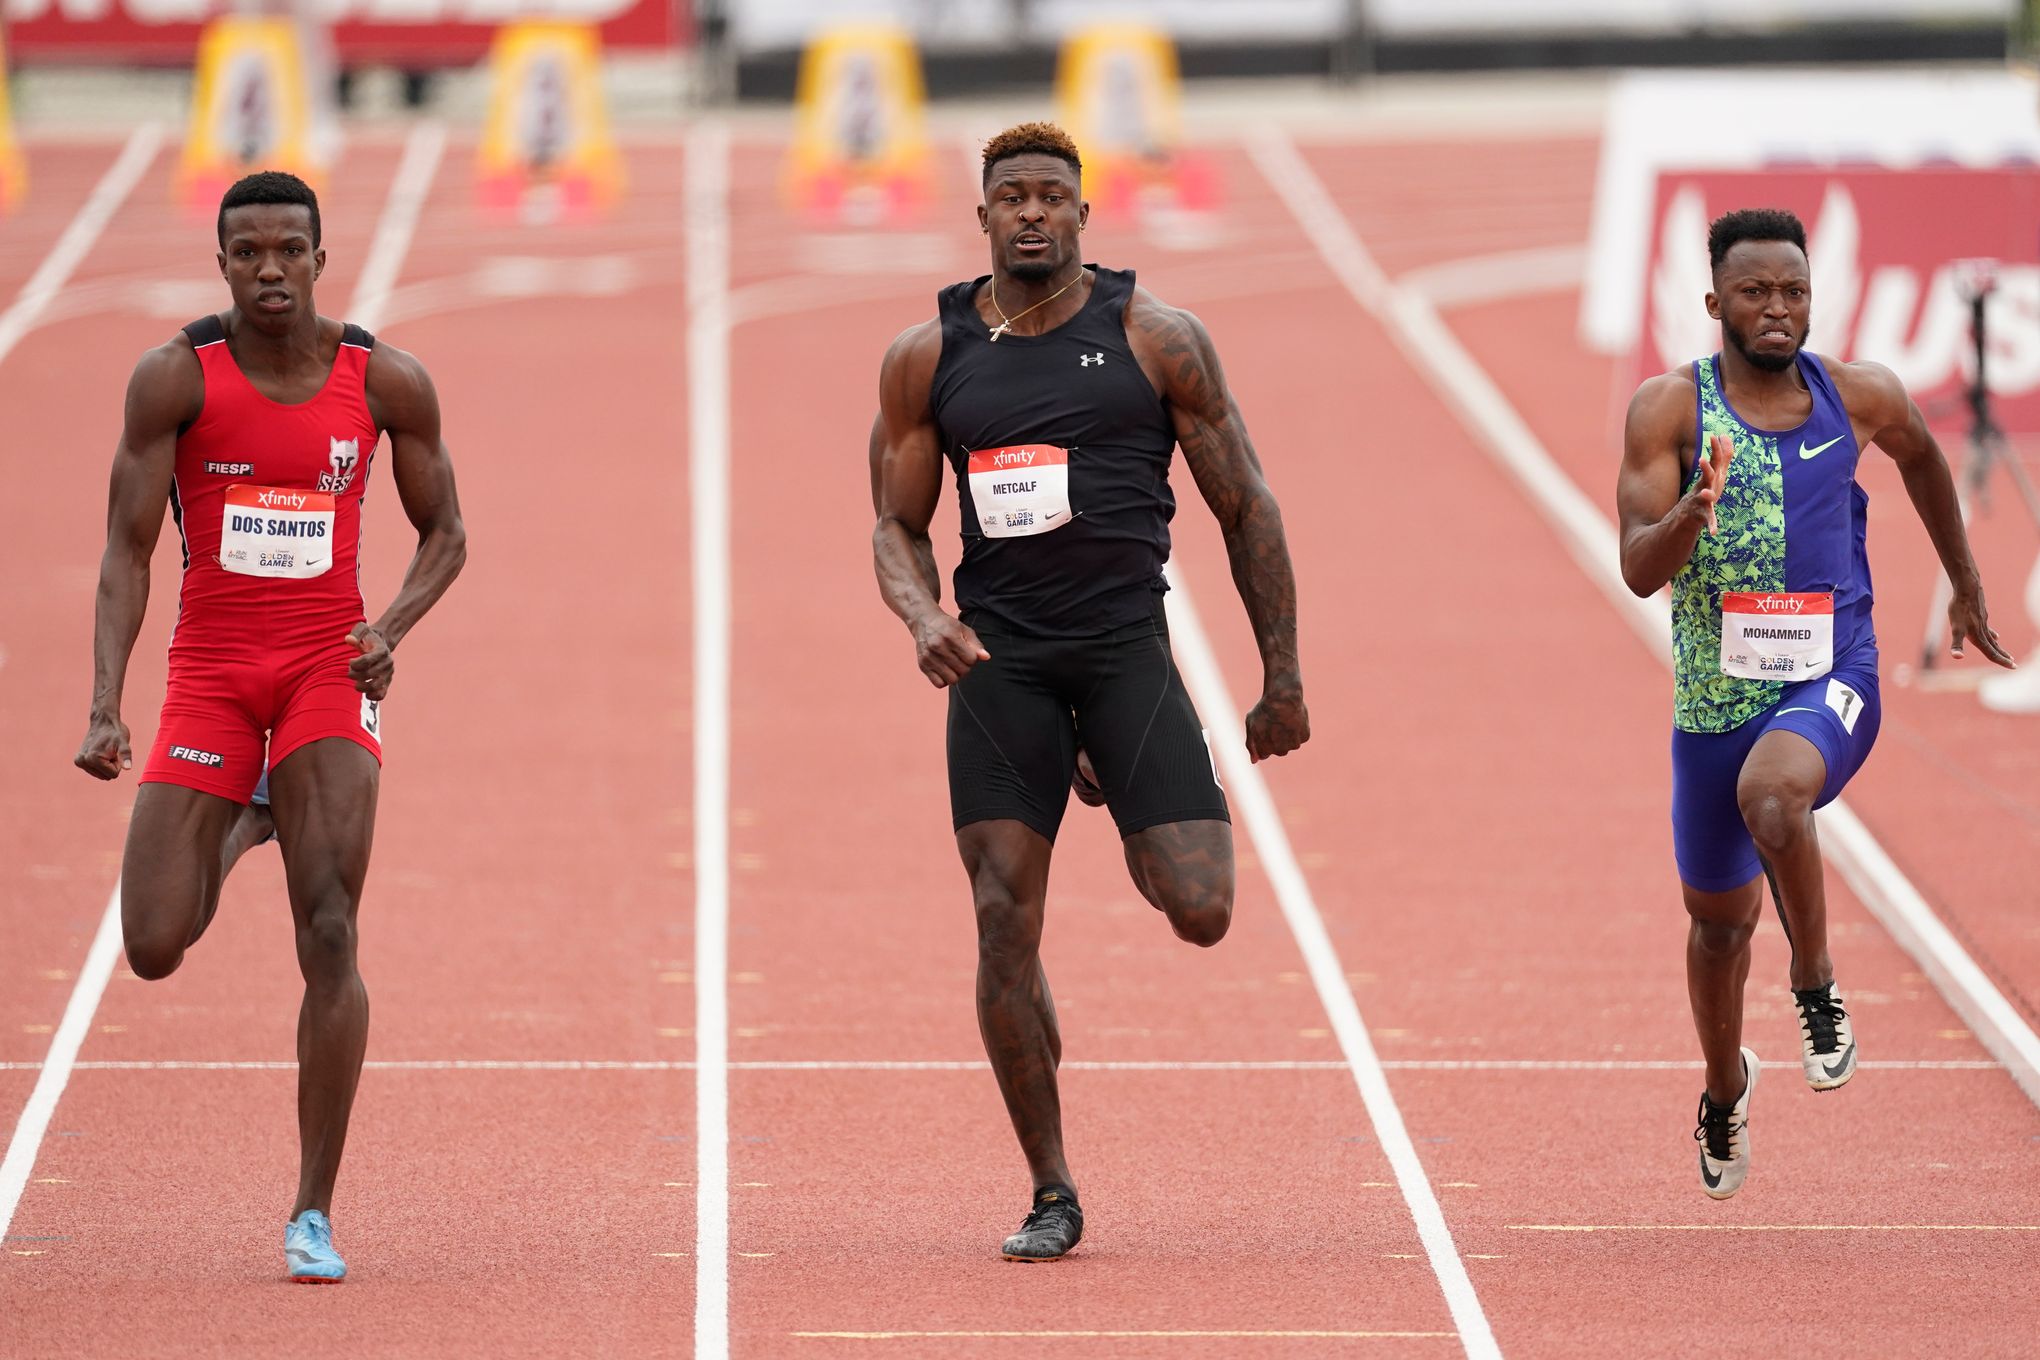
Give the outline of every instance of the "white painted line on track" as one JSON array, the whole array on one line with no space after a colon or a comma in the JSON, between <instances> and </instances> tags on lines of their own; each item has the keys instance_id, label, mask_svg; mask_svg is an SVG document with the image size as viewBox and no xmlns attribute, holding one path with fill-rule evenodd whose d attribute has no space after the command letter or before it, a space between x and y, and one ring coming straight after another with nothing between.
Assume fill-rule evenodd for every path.
<instances>
[{"instance_id":1,"label":"white painted line on track","mask_svg":"<svg viewBox=\"0 0 2040 1360\"><path fill-rule=\"evenodd\" d=\"M78 1053L121 952L122 938L119 888L116 884L88 951L38 1077L12 1135L0 1167L0 1237L5 1235L24 1191L49 1124L74 1067Z\"/></svg>"},{"instance_id":2,"label":"white painted line on track","mask_svg":"<svg viewBox=\"0 0 2040 1360\"><path fill-rule=\"evenodd\" d=\"M1250 761L1241 740L1242 721L1183 578L1172 570L1167 605L1174 650L1193 701L1207 730L1217 735L1211 744L1236 814L1243 818L1262 867L1298 945L1380 1143L1400 1186L1468 1358L1488 1360L1501 1354L1385 1076L1338 957L1259 767Z\"/></svg>"},{"instance_id":3,"label":"white painted line on track","mask_svg":"<svg viewBox=\"0 0 2040 1360\"><path fill-rule=\"evenodd\" d=\"M658 1072L695 1071L697 1063L684 1060L570 1059L402 1059L366 1061L365 1069L383 1071L564 1072ZM1435 1059L1427 1060L1381 1060L1383 1070L1452 1073L1535 1072L1615 1072L1700 1071L1704 1065L1698 1060L1567 1060ZM1351 1064L1342 1060L1066 1060L1058 1070L1107 1073L1240 1071L1244 1072L1351 1071ZM987 1060L843 1060L732 1060L725 1065L729 1071L989 1072ZM296 1071L297 1063L291 1060L137 1060L83 1061L72 1063L73 1071ZM1926 1071L2002 1071L2002 1065L1989 1059L1953 1060L1863 1060L1858 1066L1867 1069ZM43 1062L0 1061L0 1071L39 1071Z\"/></svg>"},{"instance_id":4,"label":"white painted line on track","mask_svg":"<svg viewBox=\"0 0 2040 1360\"><path fill-rule=\"evenodd\" d=\"M729 1353L728 1007L727 1000L729 725L731 630L730 543L730 146L727 128L711 121L693 126L687 138L684 167L688 318L687 334L693 603L694 905L696 1024L696 1285L693 1354L697 1360L725 1360Z\"/></svg>"},{"instance_id":5,"label":"white painted line on track","mask_svg":"<svg viewBox=\"0 0 2040 1360\"><path fill-rule=\"evenodd\" d=\"M1614 526L1547 451L1497 385L1454 335L1427 297L1389 281L1293 143L1277 129L1262 129L1249 142L1256 164L1354 299L1381 322L1385 332L1552 526L1573 558L1665 665L1672 655L1669 613L1664 595L1640 600L1620 580L1618 539ZM1880 924L1917 963L1939 992L2032 1101L2040 1106L2040 1038L1973 960L1844 800L1837 799L1817 815L1822 850Z\"/></svg>"},{"instance_id":6,"label":"white painted line on track","mask_svg":"<svg viewBox=\"0 0 2040 1360\"><path fill-rule=\"evenodd\" d=\"M1530 248L1450 260L1410 270L1397 278L1397 286L1420 293L1438 307L1473 305L1578 288L1585 278L1586 246L1578 245Z\"/></svg>"},{"instance_id":7,"label":"white painted line on track","mask_svg":"<svg viewBox=\"0 0 2040 1360\"><path fill-rule=\"evenodd\" d=\"M380 324L446 146L447 134L443 124L426 120L411 130L355 287L354 298L344 318L368 331Z\"/></svg>"},{"instance_id":8,"label":"white painted line on track","mask_svg":"<svg viewBox=\"0 0 2040 1360\"><path fill-rule=\"evenodd\" d=\"M122 949L121 892L116 882L38 1079L0 1165L0 1235L8 1228L53 1112L72 1071L79 1066L76 1057ZM418 208L443 149L445 133L432 124L422 124L412 134L348 310L350 317L367 301L361 288L375 278L394 280L409 246ZM162 134L152 124L137 130L58 245L61 252L96 204L103 203L96 221L74 249L81 259L154 155ZM409 220L401 231L389 229L392 213L408 213ZM422 158L421 145L430 151L429 163L420 171L413 166ZM401 208L397 200L408 193L417 199ZM48 286L51 293L63 282L60 275ZM35 279L42 279L50 264L47 260ZM65 276L76 263L75 259L62 270ZM36 280L22 294L26 299Z\"/></svg>"},{"instance_id":9,"label":"white painted line on track","mask_svg":"<svg viewBox=\"0 0 2040 1360\"><path fill-rule=\"evenodd\" d=\"M137 127L12 304L0 316L0 362L34 328L43 313L93 247L101 234L153 161L163 139L162 126L153 122Z\"/></svg>"}]
</instances>

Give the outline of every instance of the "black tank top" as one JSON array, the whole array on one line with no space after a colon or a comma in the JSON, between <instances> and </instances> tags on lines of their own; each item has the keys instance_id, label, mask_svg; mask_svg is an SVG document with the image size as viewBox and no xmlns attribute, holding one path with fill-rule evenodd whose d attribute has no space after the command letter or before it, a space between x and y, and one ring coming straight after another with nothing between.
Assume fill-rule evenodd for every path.
<instances>
[{"instance_id":1,"label":"black tank top","mask_svg":"<svg viewBox=\"0 0 2040 1360\"><path fill-rule=\"evenodd\" d=\"M953 582L958 609L1035 636L1085 636L1107 632L1152 616L1170 549L1169 524L1176 506L1167 476L1176 441L1168 410L1135 358L1125 332L1124 313L1135 283L1134 273L1089 266L1096 272L1086 304L1072 319L1038 337L1008 333L993 344L973 301L990 276L944 288L937 296L944 344L931 389L932 412L956 477L964 549ZM1069 523L1052 531L1017 537L984 536L967 472L970 452L1032 444L1054 445L1068 451Z\"/></svg>"}]
</instances>

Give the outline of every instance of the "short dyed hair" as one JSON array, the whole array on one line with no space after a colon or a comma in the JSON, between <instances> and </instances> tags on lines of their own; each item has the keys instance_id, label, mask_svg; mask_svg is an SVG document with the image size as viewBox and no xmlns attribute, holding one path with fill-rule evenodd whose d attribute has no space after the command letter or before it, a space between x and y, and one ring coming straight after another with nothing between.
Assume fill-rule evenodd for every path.
<instances>
[{"instance_id":1,"label":"short dyed hair","mask_svg":"<svg viewBox=\"0 0 2040 1360\"><path fill-rule=\"evenodd\" d=\"M1779 241L1794 244L1805 254L1807 246L1806 230L1798 217L1788 210L1766 208L1731 211L1714 220L1710 226L1708 240L1711 267L1718 270L1732 246L1745 241Z\"/></svg>"},{"instance_id":2,"label":"short dyed hair","mask_svg":"<svg viewBox=\"0 0 2040 1360\"><path fill-rule=\"evenodd\" d=\"M1082 168L1077 146L1068 133L1058 125L1043 121L1032 121L1009 127L986 142L983 149L983 175L985 188L990 186L993 167L999 161L1019 155L1037 154L1061 159L1080 176Z\"/></svg>"},{"instance_id":3,"label":"short dyed hair","mask_svg":"<svg viewBox=\"0 0 2040 1360\"><path fill-rule=\"evenodd\" d=\"M217 234L222 251L225 245L225 216L230 209L244 206L267 205L301 205L309 210L312 247L319 248L321 237L320 212L315 192L299 177L285 172L263 171L246 176L230 186L221 199L217 221Z\"/></svg>"}]
</instances>

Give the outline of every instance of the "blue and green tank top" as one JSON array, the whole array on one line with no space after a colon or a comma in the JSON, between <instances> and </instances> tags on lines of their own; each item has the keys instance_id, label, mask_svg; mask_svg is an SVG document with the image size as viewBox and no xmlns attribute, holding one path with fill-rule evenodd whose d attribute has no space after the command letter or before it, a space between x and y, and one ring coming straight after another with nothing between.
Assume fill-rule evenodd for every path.
<instances>
[{"instance_id":1,"label":"blue and green tank top","mask_svg":"<svg viewBox=\"0 0 2040 1360\"><path fill-rule=\"evenodd\" d=\"M1720 432L1732 438L1735 453L1717 509L1718 535L1701 534L1692 555L1672 580L1676 728L1690 732L1727 732L1774 706L1785 682L1728 676L1720 671L1721 597L1726 592L1833 592L1835 664L1860 663L1859 648L1875 648L1866 544L1867 496L1855 479L1860 452L1844 405L1819 357L1803 350L1795 361L1814 402L1805 422L1785 432L1760 429L1742 420L1727 400L1718 354L1692 363L1697 398L1695 456L1683 489L1696 485L1711 436Z\"/></svg>"}]
</instances>

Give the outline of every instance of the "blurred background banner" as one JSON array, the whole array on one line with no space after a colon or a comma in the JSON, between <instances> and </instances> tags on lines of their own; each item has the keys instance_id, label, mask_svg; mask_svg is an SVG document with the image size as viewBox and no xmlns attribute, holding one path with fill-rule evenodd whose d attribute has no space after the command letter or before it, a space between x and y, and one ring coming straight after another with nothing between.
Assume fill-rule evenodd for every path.
<instances>
[{"instance_id":1,"label":"blurred background banner","mask_svg":"<svg viewBox=\"0 0 2040 1360\"><path fill-rule=\"evenodd\" d=\"M1810 347L1838 358L1875 360L1892 368L1924 409L1953 408L1973 368L1969 260L1995 259L1986 370L1998 420L2010 431L2040 432L2040 173L2030 166L2006 169L1919 168L1896 170L1851 166L1829 170L1667 173L1658 177L1653 243L1636 380L1720 348L1720 330L1700 304L1711 283L1705 240L1711 218L1735 208L1761 206L1791 209L1806 223L1815 285Z\"/></svg>"},{"instance_id":2,"label":"blurred background banner","mask_svg":"<svg viewBox=\"0 0 2040 1360\"><path fill-rule=\"evenodd\" d=\"M259 9L329 26L337 54L344 63L429 67L473 64L487 56L499 26L523 18L577 21L596 25L606 48L667 48L683 43L691 31L686 20L693 7L684 0L552 0L538 8L513 0L301 0L298 4L253 6L221 0L4 0L0 8L17 61L181 65L189 62L203 26L213 18Z\"/></svg>"}]
</instances>

